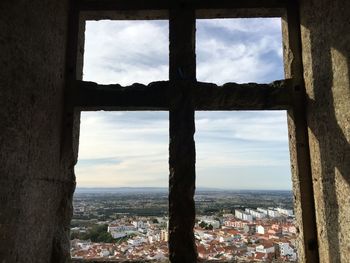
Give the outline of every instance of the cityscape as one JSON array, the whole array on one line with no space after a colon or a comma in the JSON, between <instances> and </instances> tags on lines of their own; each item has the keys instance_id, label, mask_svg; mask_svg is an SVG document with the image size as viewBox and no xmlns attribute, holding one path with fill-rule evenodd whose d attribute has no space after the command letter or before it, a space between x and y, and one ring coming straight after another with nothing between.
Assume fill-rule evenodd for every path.
<instances>
[{"instance_id":1,"label":"cityscape","mask_svg":"<svg viewBox=\"0 0 350 263\"><path fill-rule=\"evenodd\" d=\"M293 199L291 191L227 190L204 188L198 188L195 196L196 206L196 222L194 231L199 261L252 262L297 262L296 237L297 232L293 210ZM135 260L148 260L168 263L168 193L166 188L150 188L77 188L73 201L74 211L71 227L71 255L73 259Z\"/></svg>"}]
</instances>

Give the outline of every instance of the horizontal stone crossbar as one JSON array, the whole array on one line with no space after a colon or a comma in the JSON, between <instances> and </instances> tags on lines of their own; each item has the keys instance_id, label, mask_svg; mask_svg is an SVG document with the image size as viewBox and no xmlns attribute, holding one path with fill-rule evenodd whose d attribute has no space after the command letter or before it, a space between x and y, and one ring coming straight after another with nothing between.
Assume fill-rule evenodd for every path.
<instances>
[{"instance_id":1,"label":"horizontal stone crossbar","mask_svg":"<svg viewBox=\"0 0 350 263\"><path fill-rule=\"evenodd\" d=\"M288 80L281 80L268 84L246 83L247 84L227 83L221 86L210 83L198 82L192 83L195 87L193 97L195 109L198 110L286 110L291 108L292 102L292 95ZM153 82L147 85L140 84L136 83L129 86L122 86L118 84L106 85L101 85L93 82L77 81L77 97L74 106L84 111L105 110L169 110L172 100L177 99L182 94L177 94L175 98L172 94L169 81L163 81Z\"/></svg>"},{"instance_id":2,"label":"horizontal stone crossbar","mask_svg":"<svg viewBox=\"0 0 350 263\"><path fill-rule=\"evenodd\" d=\"M79 0L78 3L79 10L86 11L95 10L93 11L122 10L163 10L185 6L190 8L197 9L219 9L252 8L283 8L287 6L288 0L233 0L186 0L181 1L167 0L146 0L148 1L140 0Z\"/></svg>"}]
</instances>

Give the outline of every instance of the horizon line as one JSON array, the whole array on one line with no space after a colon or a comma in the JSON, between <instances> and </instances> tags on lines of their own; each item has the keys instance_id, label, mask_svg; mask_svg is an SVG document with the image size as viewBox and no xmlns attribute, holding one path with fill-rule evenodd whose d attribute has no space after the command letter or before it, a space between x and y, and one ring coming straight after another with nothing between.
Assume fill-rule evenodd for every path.
<instances>
[{"instance_id":1,"label":"horizon line","mask_svg":"<svg viewBox=\"0 0 350 263\"><path fill-rule=\"evenodd\" d=\"M75 188L78 189L115 189L130 188L134 189L141 188L147 189L151 188L162 189L169 189L169 187L151 186L79 186ZM213 187L203 186L199 186L194 189L201 189L205 188L213 190L235 190L258 191L291 191L294 189L281 189L273 188L275 189L261 188L225 188Z\"/></svg>"}]
</instances>

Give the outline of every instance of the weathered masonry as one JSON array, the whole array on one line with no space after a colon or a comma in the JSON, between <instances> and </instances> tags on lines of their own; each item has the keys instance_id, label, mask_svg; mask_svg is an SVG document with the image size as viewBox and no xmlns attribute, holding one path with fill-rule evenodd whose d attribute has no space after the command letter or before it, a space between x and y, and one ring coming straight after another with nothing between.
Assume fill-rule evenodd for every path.
<instances>
[{"instance_id":1,"label":"weathered masonry","mask_svg":"<svg viewBox=\"0 0 350 263\"><path fill-rule=\"evenodd\" d=\"M350 89L349 81L350 67L350 2L346 0L183 0L81 0L13 1L5 0L0 3L0 197L0 262L69 262L69 230L73 192L75 185L74 166L76 161L79 132L79 111L84 110L166 110L170 112L169 182L170 238L169 245L171 262L196 262L196 249L193 237L195 173L194 110L262 110L287 109L295 207L299 231L299 262L324 262L345 263L350 261ZM271 84L242 84L228 83L222 86L196 81L195 46L195 18L242 17L282 17L284 46L285 79ZM118 85L101 85L80 80L83 54L84 20L113 19L169 19L170 63L169 81L123 87Z\"/></svg>"}]
</instances>

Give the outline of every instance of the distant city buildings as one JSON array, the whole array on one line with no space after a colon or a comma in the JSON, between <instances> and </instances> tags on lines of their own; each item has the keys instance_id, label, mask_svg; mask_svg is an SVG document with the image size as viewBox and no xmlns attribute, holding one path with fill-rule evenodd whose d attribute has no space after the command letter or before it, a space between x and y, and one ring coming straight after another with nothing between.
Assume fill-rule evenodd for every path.
<instances>
[{"instance_id":1,"label":"distant city buildings","mask_svg":"<svg viewBox=\"0 0 350 263\"><path fill-rule=\"evenodd\" d=\"M260 218L264 218L268 215L266 214L253 209L247 208L245 210L246 214L247 213L251 215L252 215L253 218L262 219Z\"/></svg>"},{"instance_id":2,"label":"distant city buildings","mask_svg":"<svg viewBox=\"0 0 350 263\"><path fill-rule=\"evenodd\" d=\"M194 234L199 258L204 261L271 262L275 259L279 262L297 262L297 254L295 244L297 229L295 225L293 210L284 208L291 205L283 195L278 199L273 196L267 196L265 191L261 196L248 193L238 193L236 197L229 193L220 193L220 200L215 193L211 193L198 195L197 209L199 209L194 230ZM101 195L97 198L93 195L82 195L74 201L74 214L75 220L72 226L71 254L72 258L109 260L120 261L139 261L147 260L167 262L168 258L168 243L169 239L167 211L167 194L160 193L152 195L145 195L119 196ZM86 239L91 230L101 226L105 226L104 231L110 243L99 243L88 240L79 240L79 238ZM240 204L241 200L250 200L251 207ZM282 207L274 207L274 203L280 203Z\"/></svg>"},{"instance_id":3,"label":"distant city buildings","mask_svg":"<svg viewBox=\"0 0 350 263\"><path fill-rule=\"evenodd\" d=\"M239 209L236 209L235 212L235 216L238 220L239 219L246 221L252 222L253 220L253 216L250 214Z\"/></svg>"},{"instance_id":4,"label":"distant city buildings","mask_svg":"<svg viewBox=\"0 0 350 263\"><path fill-rule=\"evenodd\" d=\"M108 226L108 231L112 236L112 237L116 239L129 236L129 235L137 233L137 229L133 224L119 223L113 223Z\"/></svg>"},{"instance_id":5,"label":"distant city buildings","mask_svg":"<svg viewBox=\"0 0 350 263\"><path fill-rule=\"evenodd\" d=\"M242 210L238 209L235 210L235 217L242 220L251 221L254 219L260 219L268 217L272 218L283 217L294 217L293 210L281 208L280 207L274 208L271 207L266 209L258 207L257 209L246 208L244 212Z\"/></svg>"},{"instance_id":6,"label":"distant city buildings","mask_svg":"<svg viewBox=\"0 0 350 263\"><path fill-rule=\"evenodd\" d=\"M257 211L262 213L266 215L267 217L268 213L268 210L267 209L258 207L257 210Z\"/></svg>"},{"instance_id":7,"label":"distant city buildings","mask_svg":"<svg viewBox=\"0 0 350 263\"><path fill-rule=\"evenodd\" d=\"M285 209L278 207L276 210L282 215L287 216L294 217L294 215L293 210L289 209Z\"/></svg>"},{"instance_id":8,"label":"distant city buildings","mask_svg":"<svg viewBox=\"0 0 350 263\"><path fill-rule=\"evenodd\" d=\"M206 260L219 260L223 261L236 260L240 261L268 262L274 259L291 262L297 262L297 253L295 248L296 228L294 224L293 211L281 208L255 209L247 208L244 210L236 209L234 214L226 214L220 217L216 216L199 216L194 230L199 258ZM108 231L115 239L120 240L114 243L94 243L89 241L71 240L72 253L73 258L95 259L100 258L118 260L152 260L163 261L168 258L168 243L167 217L152 218L135 216L131 218L125 216L108 224ZM199 225L207 226L203 228ZM213 227L208 228L209 224Z\"/></svg>"}]
</instances>

